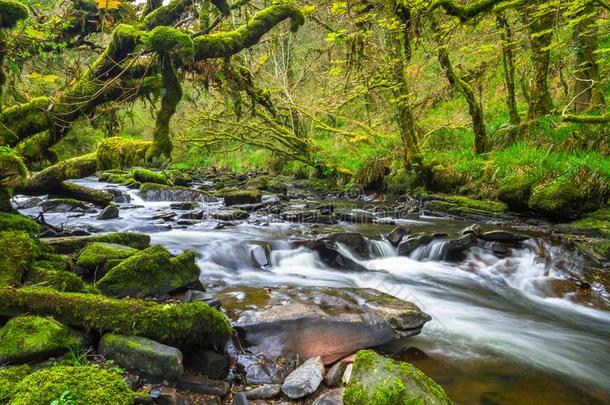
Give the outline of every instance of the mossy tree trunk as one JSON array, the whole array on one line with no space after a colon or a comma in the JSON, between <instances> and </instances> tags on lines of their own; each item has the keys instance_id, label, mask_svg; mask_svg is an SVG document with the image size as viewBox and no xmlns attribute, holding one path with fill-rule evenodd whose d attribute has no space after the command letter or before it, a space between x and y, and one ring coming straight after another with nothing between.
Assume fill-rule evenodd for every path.
<instances>
[{"instance_id":1,"label":"mossy tree trunk","mask_svg":"<svg viewBox=\"0 0 610 405\"><path fill-rule=\"evenodd\" d=\"M574 75L574 113L579 114L591 109L600 108L604 108L604 100L603 91L600 80L600 69L596 54L599 45L596 21L598 14L591 3L587 3L577 17L579 19L574 29L574 37L576 57L576 71Z\"/></svg>"},{"instance_id":2,"label":"mossy tree trunk","mask_svg":"<svg viewBox=\"0 0 610 405\"><path fill-rule=\"evenodd\" d=\"M403 160L406 171L417 167L421 168L422 158L418 143L415 118L412 110L410 88L406 68L412 57L411 38L412 19L410 10L405 7L397 5L394 11L396 15L403 25L403 29L390 34L392 64L391 68L393 83L392 90L396 106L396 118L400 133L403 150Z\"/></svg>"},{"instance_id":3,"label":"mossy tree trunk","mask_svg":"<svg viewBox=\"0 0 610 405\"><path fill-rule=\"evenodd\" d=\"M552 31L554 20L554 15L551 8L543 2L537 1L530 4L526 5L523 14L525 24L529 27L530 35L531 58L534 70L534 77L533 86L530 92L530 97L528 109L528 120L531 121L539 117L550 113L553 108L553 103L548 84L548 79L550 67L550 47L552 40Z\"/></svg>"},{"instance_id":4,"label":"mossy tree trunk","mask_svg":"<svg viewBox=\"0 0 610 405\"><path fill-rule=\"evenodd\" d=\"M515 78L515 72L514 43L515 40L513 34L509 21L503 14L499 13L496 17L497 26L500 32L500 36L502 41L502 60L504 77L506 88L506 102L509 115L509 120L512 125L520 125L520 118L517 108Z\"/></svg>"}]
</instances>

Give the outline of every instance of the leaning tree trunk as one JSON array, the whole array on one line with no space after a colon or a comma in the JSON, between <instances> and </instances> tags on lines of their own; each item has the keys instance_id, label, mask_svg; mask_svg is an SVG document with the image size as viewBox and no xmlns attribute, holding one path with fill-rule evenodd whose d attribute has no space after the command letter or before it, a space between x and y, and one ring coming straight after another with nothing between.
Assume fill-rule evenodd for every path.
<instances>
[{"instance_id":1,"label":"leaning tree trunk","mask_svg":"<svg viewBox=\"0 0 610 405\"><path fill-rule=\"evenodd\" d=\"M579 22L574 28L574 36L576 55L576 71L574 75L574 113L579 114L591 109L603 107L604 103L603 91L600 80L600 69L595 52L599 45L597 33L596 18L597 14L592 4L589 3L576 18L580 18Z\"/></svg>"}]
</instances>

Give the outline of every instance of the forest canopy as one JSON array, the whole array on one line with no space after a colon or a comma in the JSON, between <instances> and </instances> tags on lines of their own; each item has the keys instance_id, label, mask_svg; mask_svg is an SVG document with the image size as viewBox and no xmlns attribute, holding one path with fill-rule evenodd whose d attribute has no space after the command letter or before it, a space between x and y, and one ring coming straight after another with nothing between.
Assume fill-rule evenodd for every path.
<instances>
[{"instance_id":1,"label":"forest canopy","mask_svg":"<svg viewBox=\"0 0 610 405\"><path fill-rule=\"evenodd\" d=\"M609 196L609 133L610 5L605 0L542 1L498 0L287 1L101 0L0 0L0 142L34 172L63 160L85 155L103 167L95 154L98 142L117 136L147 142L140 161L162 166L195 167L214 165L239 170L261 169L310 176L326 176L367 189L379 188L397 195L422 188L501 199L515 207L551 212L556 198L573 207L587 202L587 209L605 205ZM577 182L579 194L566 197L566 186ZM36 188L33 174L22 185ZM60 184L63 176L48 184ZM1 176L14 176L14 169Z\"/></svg>"}]
</instances>

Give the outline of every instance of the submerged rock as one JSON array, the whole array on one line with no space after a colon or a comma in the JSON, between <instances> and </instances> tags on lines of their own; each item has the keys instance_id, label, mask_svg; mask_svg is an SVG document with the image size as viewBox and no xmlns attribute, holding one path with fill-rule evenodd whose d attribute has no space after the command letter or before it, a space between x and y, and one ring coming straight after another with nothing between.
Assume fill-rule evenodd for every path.
<instances>
[{"instance_id":1,"label":"submerged rock","mask_svg":"<svg viewBox=\"0 0 610 405\"><path fill-rule=\"evenodd\" d=\"M414 404L447 404L453 404L441 387L410 363L398 362L388 359L368 350L362 350L356 356L351 377L343 395L344 404L349 405L374 404L379 405Z\"/></svg>"},{"instance_id":2,"label":"submerged rock","mask_svg":"<svg viewBox=\"0 0 610 405\"><path fill-rule=\"evenodd\" d=\"M291 399L297 399L305 397L316 391L323 380L325 370L321 357L315 357L309 359L303 364L289 374L282 385L282 392Z\"/></svg>"},{"instance_id":3,"label":"submerged rock","mask_svg":"<svg viewBox=\"0 0 610 405\"><path fill-rule=\"evenodd\" d=\"M119 208L115 205L109 205L103 209L101 213L97 215L96 219L100 220L104 220L115 219L119 217Z\"/></svg>"},{"instance_id":4,"label":"submerged rock","mask_svg":"<svg viewBox=\"0 0 610 405\"><path fill-rule=\"evenodd\" d=\"M161 382L165 380L171 382L177 381L183 375L183 367L182 363L183 357L181 351L176 348L162 344L150 339L136 336L125 336L108 333L103 336L100 341L98 352L106 358L115 361L119 366L147 379L151 382Z\"/></svg>"},{"instance_id":5,"label":"submerged rock","mask_svg":"<svg viewBox=\"0 0 610 405\"><path fill-rule=\"evenodd\" d=\"M251 353L274 358L298 356L302 358L322 357L327 364L363 348L383 345L403 337L419 334L424 324L431 319L415 305L372 289L338 288L279 288L263 290L267 298L261 300L255 293L246 296L257 297L253 302L223 302L223 307L237 316L235 327L243 336L243 344ZM221 300L229 294L220 295ZM261 293L260 297L266 297Z\"/></svg>"},{"instance_id":6,"label":"submerged rock","mask_svg":"<svg viewBox=\"0 0 610 405\"><path fill-rule=\"evenodd\" d=\"M188 251L174 258L164 246L155 245L126 259L109 271L96 285L104 293L114 297L159 295L175 291L188 286L197 282L201 271L195 262L195 253Z\"/></svg>"},{"instance_id":7,"label":"submerged rock","mask_svg":"<svg viewBox=\"0 0 610 405\"><path fill-rule=\"evenodd\" d=\"M20 363L44 359L53 355L67 352L71 347L83 344L85 340L85 335L55 321L51 319L37 316L24 316L11 319L0 331L0 363Z\"/></svg>"},{"instance_id":8,"label":"submerged rock","mask_svg":"<svg viewBox=\"0 0 610 405\"><path fill-rule=\"evenodd\" d=\"M211 202L216 201L216 199L204 191L178 186L169 186L161 184L151 183L145 183L140 186L139 192L142 198L146 201L172 201L191 202L195 201L204 202Z\"/></svg>"}]
</instances>

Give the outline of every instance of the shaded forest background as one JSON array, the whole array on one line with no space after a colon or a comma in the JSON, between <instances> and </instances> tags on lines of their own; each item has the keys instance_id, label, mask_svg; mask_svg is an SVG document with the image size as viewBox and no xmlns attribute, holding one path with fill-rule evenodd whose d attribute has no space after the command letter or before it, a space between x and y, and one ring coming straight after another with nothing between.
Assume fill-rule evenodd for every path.
<instances>
[{"instance_id":1,"label":"shaded forest background","mask_svg":"<svg viewBox=\"0 0 610 405\"><path fill-rule=\"evenodd\" d=\"M532 209L554 217L575 217L606 205L610 196L610 120L607 105L610 101L610 11L605 1L328 1L298 1L306 22L296 32L288 22L281 23L252 47L234 56L204 60L179 71L184 95L169 126L174 145L170 156L156 162L181 169L226 168L238 171L260 170L306 177L335 177L340 184L398 195L428 190L499 199L518 210ZM24 0L32 16L6 32L5 83L0 104L4 107L62 93L93 64L108 43L117 24L135 19L148 4L114 1L90 1ZM155 120L160 101L168 91L162 86L148 94L122 98L98 107L84 118L70 122L65 137L44 153L26 142L15 148L33 171L55 162L94 151L98 142L111 136L150 140L156 129ZM173 25L194 33L232 30L250 20L254 14L275 2L233 1L229 15L206 3L196 3Z\"/></svg>"}]
</instances>

